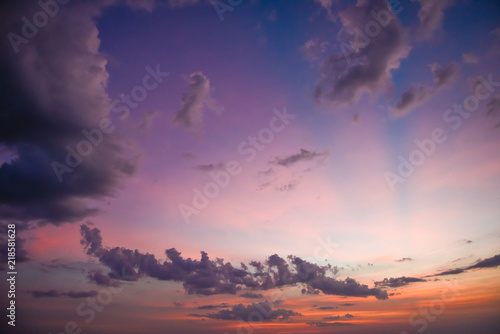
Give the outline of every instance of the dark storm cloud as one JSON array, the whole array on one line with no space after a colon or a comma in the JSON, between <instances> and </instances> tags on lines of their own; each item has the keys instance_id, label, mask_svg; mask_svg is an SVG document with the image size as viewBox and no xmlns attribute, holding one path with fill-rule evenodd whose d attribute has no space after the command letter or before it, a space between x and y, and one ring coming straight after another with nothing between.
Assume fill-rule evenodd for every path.
<instances>
[{"instance_id":1,"label":"dark storm cloud","mask_svg":"<svg viewBox=\"0 0 500 334\"><path fill-rule=\"evenodd\" d=\"M71 291L65 292L52 289L54 290L49 290L45 291L39 290L29 291L32 295L34 298L55 297L81 298L94 297L98 295L97 291Z\"/></svg>"},{"instance_id":2,"label":"dark storm cloud","mask_svg":"<svg viewBox=\"0 0 500 334\"><path fill-rule=\"evenodd\" d=\"M403 277L390 278L388 279L386 278L382 281L375 282L375 286L384 287L389 287L393 288L398 287L405 286L411 283L420 282L426 282L426 280L424 279L412 277L408 277L402 276Z\"/></svg>"},{"instance_id":3,"label":"dark storm cloud","mask_svg":"<svg viewBox=\"0 0 500 334\"><path fill-rule=\"evenodd\" d=\"M323 157L329 154L326 152L311 151L307 150L301 148L299 153L294 154L284 157L276 157L270 162L278 165L288 167L302 161L309 161L319 157Z\"/></svg>"},{"instance_id":4,"label":"dark storm cloud","mask_svg":"<svg viewBox=\"0 0 500 334\"><path fill-rule=\"evenodd\" d=\"M259 303L255 303L245 306L243 304L239 304L232 307L231 310L221 310L216 313L202 314L188 314L192 317L202 317L220 320L248 320L255 319L255 314L262 316L262 321L269 321L277 319L286 320L293 316L301 316L301 314L293 311L294 310L278 309L273 309L272 304L267 301Z\"/></svg>"},{"instance_id":5,"label":"dark storm cloud","mask_svg":"<svg viewBox=\"0 0 500 334\"><path fill-rule=\"evenodd\" d=\"M336 273L337 269L331 265L321 266L314 264L292 255L285 259L275 254L269 257L264 263L257 261L251 261L249 265L241 264L241 268L237 268L222 259L210 260L206 252L201 251L201 260L184 259L175 248L166 249L168 261L159 262L154 255L120 247L110 248L103 247L100 230L83 224L81 228L81 243L85 248L88 255L98 258L101 263L111 269L112 273L119 273L121 276L112 276L121 280L135 281L142 277L148 276L162 280L182 282L184 288L187 294L213 295L218 294L235 294L242 289L265 290L289 286L300 285L307 288L304 293L318 294L322 291L324 294L359 297L374 296L378 299L387 299L387 291L376 288L369 288L350 278L341 281L325 276L329 273ZM91 280L96 282L100 279L104 280L101 273L93 271Z\"/></svg>"},{"instance_id":6,"label":"dark storm cloud","mask_svg":"<svg viewBox=\"0 0 500 334\"><path fill-rule=\"evenodd\" d=\"M363 93L367 92L373 95L383 92L389 92L393 86L391 70L398 69L401 61L407 57L411 49L405 32L396 16L391 14L386 1L365 1L352 4L346 9L339 12L339 17L342 24L341 32L346 33L353 39L349 43L341 42L347 52L334 54L321 63L321 78L317 81L314 93L314 97L317 102L325 101L333 105L351 105L357 102ZM383 10L387 11L389 20L383 27L379 25L380 31L378 35L372 38L368 37L364 38L358 37L365 33L368 21L378 24L370 13L374 11L378 13Z\"/></svg>"},{"instance_id":7,"label":"dark storm cloud","mask_svg":"<svg viewBox=\"0 0 500 334\"><path fill-rule=\"evenodd\" d=\"M54 171L53 162L65 164L69 149L76 150L79 142L87 139L82 132L100 128L100 121L108 115L110 108L110 99L105 90L109 75L106 70L107 59L99 50L99 40L95 17L99 16L103 6L113 4L114 1L72 2L59 8L58 14L50 18L46 26L39 28L36 35L20 44L13 43L7 38L2 38L0 57L0 147L6 147L16 155L14 159L4 162L0 167L0 219L23 220L35 220L40 222L57 224L81 219L97 212L87 206L87 200L112 195L123 179L134 173L135 162L126 157L125 146L111 135L105 135L99 145L93 145L92 152L81 160L79 165L61 175L62 183ZM22 16L41 10L36 1L4 1L0 10L0 30L5 37L10 32L21 34ZM137 0L128 2L138 4Z\"/></svg>"}]
</instances>

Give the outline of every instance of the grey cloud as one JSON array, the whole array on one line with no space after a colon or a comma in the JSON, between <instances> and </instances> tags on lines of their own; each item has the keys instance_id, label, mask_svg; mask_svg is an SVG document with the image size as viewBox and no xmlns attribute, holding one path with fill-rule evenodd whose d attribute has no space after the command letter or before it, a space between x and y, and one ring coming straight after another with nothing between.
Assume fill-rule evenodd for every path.
<instances>
[{"instance_id":1,"label":"grey cloud","mask_svg":"<svg viewBox=\"0 0 500 334\"><path fill-rule=\"evenodd\" d=\"M334 316L324 317L323 320L334 321L340 320L343 319L352 319L354 316L348 313L343 316L337 315L338 316Z\"/></svg>"},{"instance_id":2,"label":"grey cloud","mask_svg":"<svg viewBox=\"0 0 500 334\"><path fill-rule=\"evenodd\" d=\"M309 283L309 286L313 289L318 290L324 293L329 295L352 296L363 297L374 296L380 300L388 299L387 291L376 288L370 288L366 285L363 285L350 278L346 278L344 281L338 280L328 277L322 277L314 280Z\"/></svg>"},{"instance_id":3,"label":"grey cloud","mask_svg":"<svg viewBox=\"0 0 500 334\"><path fill-rule=\"evenodd\" d=\"M85 248L88 255L98 258L101 263L111 269L113 276L121 280L135 281L142 277L148 276L161 280L182 282L187 294L213 295L218 294L235 294L242 289L247 288L254 290L265 290L289 286L300 285L308 287L304 293L319 294L320 291L326 294L335 295L361 297L374 296L378 299L387 299L387 291L376 288L369 288L350 278L341 281L325 276L330 272L336 272L336 268L330 265L322 266L305 261L298 257L291 255L285 259L275 254L270 256L264 263L257 261L252 261L248 264L252 269L242 263L241 269L237 268L222 259L210 260L206 252L201 251L201 260L184 259L175 248L166 249L168 261L159 262L154 255L120 247L107 248L103 246L100 230L83 224L81 228L81 243ZM118 278L114 273L121 273Z\"/></svg>"},{"instance_id":4,"label":"grey cloud","mask_svg":"<svg viewBox=\"0 0 500 334\"><path fill-rule=\"evenodd\" d=\"M465 270L463 269L452 269L433 275L432 275L429 277L440 276L452 275L459 274L465 272Z\"/></svg>"},{"instance_id":5,"label":"grey cloud","mask_svg":"<svg viewBox=\"0 0 500 334\"><path fill-rule=\"evenodd\" d=\"M457 268L444 271L437 274L431 275L428 277L442 276L459 274L475 269L492 268L500 266L500 254L498 254L494 256L483 260L480 260L476 263L467 267L463 268Z\"/></svg>"},{"instance_id":6,"label":"grey cloud","mask_svg":"<svg viewBox=\"0 0 500 334\"><path fill-rule=\"evenodd\" d=\"M403 277L390 278L388 279L386 278L382 281L375 282L375 286L382 287L389 287L393 288L398 287L405 286L411 283L420 282L426 282L426 280L424 279L412 277L408 277L402 276Z\"/></svg>"},{"instance_id":7,"label":"grey cloud","mask_svg":"<svg viewBox=\"0 0 500 334\"><path fill-rule=\"evenodd\" d=\"M319 327L331 327L344 326L348 326L353 325L352 323L338 322L332 322L334 323L326 322L308 322L309 325Z\"/></svg>"},{"instance_id":8,"label":"grey cloud","mask_svg":"<svg viewBox=\"0 0 500 334\"><path fill-rule=\"evenodd\" d=\"M464 63L469 64L474 64L479 62L479 58L477 55L470 53L463 53L462 56Z\"/></svg>"},{"instance_id":9,"label":"grey cloud","mask_svg":"<svg viewBox=\"0 0 500 334\"><path fill-rule=\"evenodd\" d=\"M402 262L413 261L413 258L407 257L403 258L400 259L394 261L396 262Z\"/></svg>"},{"instance_id":10,"label":"grey cloud","mask_svg":"<svg viewBox=\"0 0 500 334\"><path fill-rule=\"evenodd\" d=\"M255 314L260 314L265 322L277 319L285 320L295 316L301 316L301 314L293 311L294 310L278 309L273 309L272 304L267 301L259 303L255 303L245 306L242 304L234 305L231 310L221 310L216 313L202 314L189 314L189 316L196 317L202 317L220 320L239 320L241 319L251 321L255 316Z\"/></svg>"},{"instance_id":11,"label":"grey cloud","mask_svg":"<svg viewBox=\"0 0 500 334\"><path fill-rule=\"evenodd\" d=\"M229 307L229 304L225 303L220 303L222 304L212 305L206 305L200 306L196 309L202 310L213 309L225 308Z\"/></svg>"},{"instance_id":12,"label":"grey cloud","mask_svg":"<svg viewBox=\"0 0 500 334\"><path fill-rule=\"evenodd\" d=\"M217 102L211 97L211 87L209 79L201 72L191 73L189 80L189 90L182 94L182 108L175 114L174 123L178 124L187 129L192 129L201 127L203 122L203 113L205 108L207 108L218 113L222 112L223 108L217 104Z\"/></svg>"},{"instance_id":13,"label":"grey cloud","mask_svg":"<svg viewBox=\"0 0 500 334\"><path fill-rule=\"evenodd\" d=\"M80 141L87 139L81 131L99 128L99 121L108 116L110 109L110 99L104 88L109 76L106 70L107 58L97 49L100 43L95 18L100 15L103 5L115 2L70 2L28 43L19 45L19 53L15 54L12 46L7 38L2 39L0 57L0 119L0 146L6 146L18 156L11 161L1 163L0 172L0 220L34 221L56 224L78 220L97 212L88 206L88 200L112 195L124 179L134 173L136 162L126 157L126 148L115 136L107 135L75 169L62 175L64 180L60 183L52 166L54 162L65 163L68 146L74 149ZM0 32L19 32L19 18L38 7L37 2L10 2L0 10Z\"/></svg>"},{"instance_id":14,"label":"grey cloud","mask_svg":"<svg viewBox=\"0 0 500 334\"><path fill-rule=\"evenodd\" d=\"M96 270L92 270L88 273L87 277L89 281L94 283L98 285L107 286L119 287L121 285L119 280L118 280L111 274L104 274L102 270L98 269Z\"/></svg>"},{"instance_id":15,"label":"grey cloud","mask_svg":"<svg viewBox=\"0 0 500 334\"><path fill-rule=\"evenodd\" d=\"M224 168L224 165L221 161L220 163L214 164L202 164L195 166L195 169L202 171L207 172L215 170L219 170Z\"/></svg>"},{"instance_id":16,"label":"grey cloud","mask_svg":"<svg viewBox=\"0 0 500 334\"><path fill-rule=\"evenodd\" d=\"M399 101L395 104L394 110L397 115L404 115L410 112L414 108L418 105L425 101L428 96L428 91L426 87L419 85L412 85L409 89L402 94Z\"/></svg>"},{"instance_id":17,"label":"grey cloud","mask_svg":"<svg viewBox=\"0 0 500 334\"><path fill-rule=\"evenodd\" d=\"M421 7L418 13L420 23L417 29L416 35L418 40L423 40L430 39L433 35L435 31L441 28L444 16L444 11L453 4L454 0L441 0L437 1L433 0L420 0Z\"/></svg>"},{"instance_id":18,"label":"grey cloud","mask_svg":"<svg viewBox=\"0 0 500 334\"><path fill-rule=\"evenodd\" d=\"M326 152L311 151L307 150L301 148L299 153L294 154L284 157L278 157L274 158L271 162L281 166L288 167L302 161L310 161L316 158L321 157L328 155L328 153Z\"/></svg>"},{"instance_id":19,"label":"grey cloud","mask_svg":"<svg viewBox=\"0 0 500 334\"><path fill-rule=\"evenodd\" d=\"M438 90L449 85L457 78L460 66L454 62L445 66L441 66L436 63L430 64L432 74L436 89Z\"/></svg>"},{"instance_id":20,"label":"grey cloud","mask_svg":"<svg viewBox=\"0 0 500 334\"><path fill-rule=\"evenodd\" d=\"M482 268L491 268L495 267L500 266L500 254L499 254L489 258L488 258L466 268L466 270Z\"/></svg>"},{"instance_id":21,"label":"grey cloud","mask_svg":"<svg viewBox=\"0 0 500 334\"><path fill-rule=\"evenodd\" d=\"M241 293L240 297L249 298L263 298L263 295L259 293L247 292L242 294Z\"/></svg>"},{"instance_id":22,"label":"grey cloud","mask_svg":"<svg viewBox=\"0 0 500 334\"><path fill-rule=\"evenodd\" d=\"M391 108L395 116L401 116L409 113L414 108L424 102L443 88L448 87L458 76L460 66L456 63L451 63L444 66L434 63L430 65L434 83L434 87L428 87L420 85L412 85L409 89L402 93L401 97L393 108Z\"/></svg>"},{"instance_id":23,"label":"grey cloud","mask_svg":"<svg viewBox=\"0 0 500 334\"><path fill-rule=\"evenodd\" d=\"M334 106L351 105L357 102L363 93L367 92L373 95L383 92L387 92L393 87L391 70L399 68L401 59L406 58L410 51L407 35L401 26L397 17L392 15L389 23L384 27L380 27L380 33L374 38L362 41L354 38L350 43L352 49L357 50L349 58L349 66L345 66L346 61L344 55L340 53L333 55L321 63L321 78L317 81L314 93L314 97L317 102L324 101ZM364 1L350 7L338 13L342 24L342 31L352 36L357 36L367 22L373 21L370 11L378 12L382 10L390 11L386 2L376 1Z\"/></svg>"}]
</instances>

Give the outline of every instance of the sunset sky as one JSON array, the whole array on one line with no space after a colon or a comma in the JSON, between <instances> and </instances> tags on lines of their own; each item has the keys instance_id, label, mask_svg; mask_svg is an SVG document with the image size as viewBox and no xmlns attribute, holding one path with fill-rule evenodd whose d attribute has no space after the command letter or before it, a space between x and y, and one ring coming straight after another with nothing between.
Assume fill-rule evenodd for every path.
<instances>
[{"instance_id":1,"label":"sunset sky","mask_svg":"<svg viewBox=\"0 0 500 334\"><path fill-rule=\"evenodd\" d=\"M427 333L500 333L500 5L498 1L433 0L349 1L331 0L45 0L37 1L3 1L0 7L0 212L0 268L8 279L8 228L16 224L16 326L8 325L9 283L1 279L2 327L9 333L96 334L166 333L247 334L258 333Z\"/></svg>"}]
</instances>

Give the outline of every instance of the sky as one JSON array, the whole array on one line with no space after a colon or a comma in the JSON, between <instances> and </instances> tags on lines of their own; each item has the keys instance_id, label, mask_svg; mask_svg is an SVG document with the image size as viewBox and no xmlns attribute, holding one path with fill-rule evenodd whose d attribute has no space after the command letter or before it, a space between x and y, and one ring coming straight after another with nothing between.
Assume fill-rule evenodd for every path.
<instances>
[{"instance_id":1,"label":"sky","mask_svg":"<svg viewBox=\"0 0 500 334\"><path fill-rule=\"evenodd\" d=\"M154 333L261 334L270 333L475 333L500 333L500 205L500 5L499 1L431 0L286 1L242 0L45 0L37 1L3 1L0 7L0 269L6 278L1 280L2 333Z\"/></svg>"}]
</instances>

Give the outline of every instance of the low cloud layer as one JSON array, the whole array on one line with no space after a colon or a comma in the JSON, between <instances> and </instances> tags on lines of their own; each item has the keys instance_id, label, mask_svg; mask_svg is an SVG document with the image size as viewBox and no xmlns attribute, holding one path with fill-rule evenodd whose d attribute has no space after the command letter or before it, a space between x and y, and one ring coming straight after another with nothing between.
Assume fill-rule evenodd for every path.
<instances>
[{"instance_id":1,"label":"low cloud layer","mask_svg":"<svg viewBox=\"0 0 500 334\"><path fill-rule=\"evenodd\" d=\"M408 277L402 276L403 277L390 278L386 278L382 281L375 282L375 286L380 287L389 287L394 288L409 285L407 284L418 282L426 282L426 280L424 279L412 277Z\"/></svg>"},{"instance_id":2,"label":"low cloud layer","mask_svg":"<svg viewBox=\"0 0 500 334\"><path fill-rule=\"evenodd\" d=\"M494 256L493 257L482 260L476 261L478 262L474 264L467 267L461 268L457 268L444 271L433 275L429 275L428 277L443 276L459 274L472 270L477 269L492 268L500 266L500 254L498 254Z\"/></svg>"},{"instance_id":3,"label":"low cloud layer","mask_svg":"<svg viewBox=\"0 0 500 334\"><path fill-rule=\"evenodd\" d=\"M184 288L187 294L213 295L218 294L235 294L242 289L259 290L265 290L298 285L303 287L303 293L314 294L324 293L330 295L361 297L374 296L378 299L388 299L387 291L377 288L370 288L357 282L353 279L338 280L327 276L328 273L336 273L338 269L329 265L321 266L305 261L298 257L291 255L285 259L275 254L269 257L265 262L252 261L247 265L241 262L241 268L237 268L222 259L210 260L206 252L201 251L201 260L184 259L174 247L166 250L168 261L161 262L156 259L154 255L120 247L110 248L104 247L99 229L83 224L81 228L81 243L85 248L88 255L98 258L101 263L110 269L114 273L119 273L119 280L135 281L142 277L150 276L161 280L182 282ZM94 272L90 278L95 282L105 283L101 273Z\"/></svg>"},{"instance_id":4,"label":"low cloud layer","mask_svg":"<svg viewBox=\"0 0 500 334\"><path fill-rule=\"evenodd\" d=\"M250 321L258 316L259 321L269 321L277 319L286 320L294 316L301 316L301 314L293 311L294 310L278 309L274 309L271 303L267 301L259 303L255 303L245 306L241 304L234 306L229 310L221 310L215 313L201 314L189 314L189 316L222 320L235 320Z\"/></svg>"}]
</instances>

